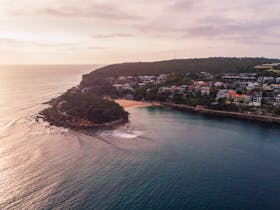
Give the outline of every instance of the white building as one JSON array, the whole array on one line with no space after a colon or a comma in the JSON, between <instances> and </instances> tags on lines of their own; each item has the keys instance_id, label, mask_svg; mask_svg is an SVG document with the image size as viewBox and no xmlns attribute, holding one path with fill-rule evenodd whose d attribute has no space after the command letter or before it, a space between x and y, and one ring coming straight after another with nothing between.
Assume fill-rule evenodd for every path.
<instances>
[{"instance_id":1,"label":"white building","mask_svg":"<svg viewBox=\"0 0 280 210\"><path fill-rule=\"evenodd\" d=\"M144 83L138 83L138 86L141 87L145 87L147 85Z\"/></svg>"},{"instance_id":2,"label":"white building","mask_svg":"<svg viewBox=\"0 0 280 210\"><path fill-rule=\"evenodd\" d=\"M131 92L135 91L134 90L131 86L130 84L124 84L123 86L123 90L133 91Z\"/></svg>"},{"instance_id":3,"label":"white building","mask_svg":"<svg viewBox=\"0 0 280 210\"><path fill-rule=\"evenodd\" d=\"M167 94L172 93L172 88L168 87L161 87L158 89L158 93L161 94Z\"/></svg>"},{"instance_id":4,"label":"white building","mask_svg":"<svg viewBox=\"0 0 280 210\"><path fill-rule=\"evenodd\" d=\"M254 83L250 82L247 84L247 85L246 89L250 91L256 89L260 87L259 83L255 82Z\"/></svg>"},{"instance_id":5,"label":"white building","mask_svg":"<svg viewBox=\"0 0 280 210\"><path fill-rule=\"evenodd\" d=\"M118 80L121 81L126 81L127 79L127 77L125 76L119 76Z\"/></svg>"},{"instance_id":6,"label":"white building","mask_svg":"<svg viewBox=\"0 0 280 210\"><path fill-rule=\"evenodd\" d=\"M280 106L280 94L278 94L275 99L274 106Z\"/></svg>"},{"instance_id":7,"label":"white building","mask_svg":"<svg viewBox=\"0 0 280 210\"><path fill-rule=\"evenodd\" d=\"M249 105L257 107L260 107L262 103L262 94L255 94L254 96L253 94L252 100Z\"/></svg>"},{"instance_id":8,"label":"white building","mask_svg":"<svg viewBox=\"0 0 280 210\"><path fill-rule=\"evenodd\" d=\"M112 86L118 90L122 89L123 88L123 84L115 84Z\"/></svg>"},{"instance_id":9,"label":"white building","mask_svg":"<svg viewBox=\"0 0 280 210\"><path fill-rule=\"evenodd\" d=\"M244 95L243 98L243 100L245 104L249 104L251 102L252 98L252 96L250 95Z\"/></svg>"},{"instance_id":10,"label":"white building","mask_svg":"<svg viewBox=\"0 0 280 210\"><path fill-rule=\"evenodd\" d=\"M221 82L217 82L213 85L216 87L222 87L223 85L223 83Z\"/></svg>"},{"instance_id":11,"label":"white building","mask_svg":"<svg viewBox=\"0 0 280 210\"><path fill-rule=\"evenodd\" d=\"M226 98L228 93L229 93L230 90L226 89L222 90L219 90L216 96L216 100L223 99L221 98Z\"/></svg>"},{"instance_id":12,"label":"white building","mask_svg":"<svg viewBox=\"0 0 280 210\"><path fill-rule=\"evenodd\" d=\"M210 93L210 89L211 91L210 87L202 87L201 90L201 94L204 95L209 95Z\"/></svg>"},{"instance_id":13,"label":"white building","mask_svg":"<svg viewBox=\"0 0 280 210\"><path fill-rule=\"evenodd\" d=\"M275 79L274 77L259 77L258 80L258 82L266 84L269 84L274 83Z\"/></svg>"},{"instance_id":14,"label":"white building","mask_svg":"<svg viewBox=\"0 0 280 210\"><path fill-rule=\"evenodd\" d=\"M271 85L271 87L272 88L274 92L279 93L280 91L280 84L275 84Z\"/></svg>"}]
</instances>

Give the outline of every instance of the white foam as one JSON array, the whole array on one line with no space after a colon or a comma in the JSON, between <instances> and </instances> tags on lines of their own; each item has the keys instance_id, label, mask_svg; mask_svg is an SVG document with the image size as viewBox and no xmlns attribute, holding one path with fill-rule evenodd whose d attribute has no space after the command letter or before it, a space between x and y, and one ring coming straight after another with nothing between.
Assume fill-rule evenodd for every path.
<instances>
[{"instance_id":1,"label":"white foam","mask_svg":"<svg viewBox=\"0 0 280 210\"><path fill-rule=\"evenodd\" d=\"M131 131L132 130L125 131L119 130L115 130L113 131L106 131L101 134L106 135L108 135L116 137L130 139L139 137L142 133L143 132L135 130Z\"/></svg>"},{"instance_id":2,"label":"white foam","mask_svg":"<svg viewBox=\"0 0 280 210\"><path fill-rule=\"evenodd\" d=\"M7 129L14 125L18 120L19 119L15 119L11 121L7 124L1 128L0 127L0 131L6 130Z\"/></svg>"},{"instance_id":3,"label":"white foam","mask_svg":"<svg viewBox=\"0 0 280 210\"><path fill-rule=\"evenodd\" d=\"M136 138L137 136L137 135L129 133L127 133L119 131L115 131L114 133L113 131L113 136L124 138L130 139L131 138Z\"/></svg>"}]
</instances>

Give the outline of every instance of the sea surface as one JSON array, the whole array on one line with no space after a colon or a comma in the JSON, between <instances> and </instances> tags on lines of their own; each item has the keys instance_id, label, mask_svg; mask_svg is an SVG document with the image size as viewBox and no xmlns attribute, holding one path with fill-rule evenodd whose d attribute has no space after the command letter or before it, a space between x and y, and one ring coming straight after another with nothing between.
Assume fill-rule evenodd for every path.
<instances>
[{"instance_id":1,"label":"sea surface","mask_svg":"<svg viewBox=\"0 0 280 210\"><path fill-rule=\"evenodd\" d=\"M129 109L130 115L130 123L115 130L107 130L96 133L82 133L52 126L45 122L36 120L36 114L46 106L42 104L80 82L82 74L90 72L96 66L19 66L15 67L0 67L0 209L121 209L267 209L280 209L280 127L231 119L219 119L153 107Z\"/></svg>"}]
</instances>

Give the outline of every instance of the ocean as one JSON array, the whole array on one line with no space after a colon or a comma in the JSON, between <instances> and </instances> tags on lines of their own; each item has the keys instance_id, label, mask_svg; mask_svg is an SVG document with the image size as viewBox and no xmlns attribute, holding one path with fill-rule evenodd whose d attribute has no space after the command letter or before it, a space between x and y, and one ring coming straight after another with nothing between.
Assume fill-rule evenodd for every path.
<instances>
[{"instance_id":1,"label":"ocean","mask_svg":"<svg viewBox=\"0 0 280 210\"><path fill-rule=\"evenodd\" d=\"M95 133L84 133L48 125L45 121L36 121L36 114L45 107L43 103L60 94L80 82L82 74L90 72L97 66L21 66L11 67L0 67L0 209L139 209L280 209L280 129L276 126L238 120L214 118L156 107L129 108L130 119L128 124L115 130L106 130Z\"/></svg>"}]
</instances>

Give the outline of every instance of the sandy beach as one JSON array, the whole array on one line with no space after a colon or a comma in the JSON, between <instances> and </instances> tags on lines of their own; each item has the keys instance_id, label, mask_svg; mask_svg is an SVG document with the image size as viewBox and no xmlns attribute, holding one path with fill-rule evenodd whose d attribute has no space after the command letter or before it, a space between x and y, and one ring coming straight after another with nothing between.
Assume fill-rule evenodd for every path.
<instances>
[{"instance_id":1,"label":"sandy beach","mask_svg":"<svg viewBox=\"0 0 280 210\"><path fill-rule=\"evenodd\" d=\"M154 103L141 101L137 101L122 99L117 99L114 101L126 109L131 108L140 107L155 106L159 105L159 103Z\"/></svg>"}]
</instances>

